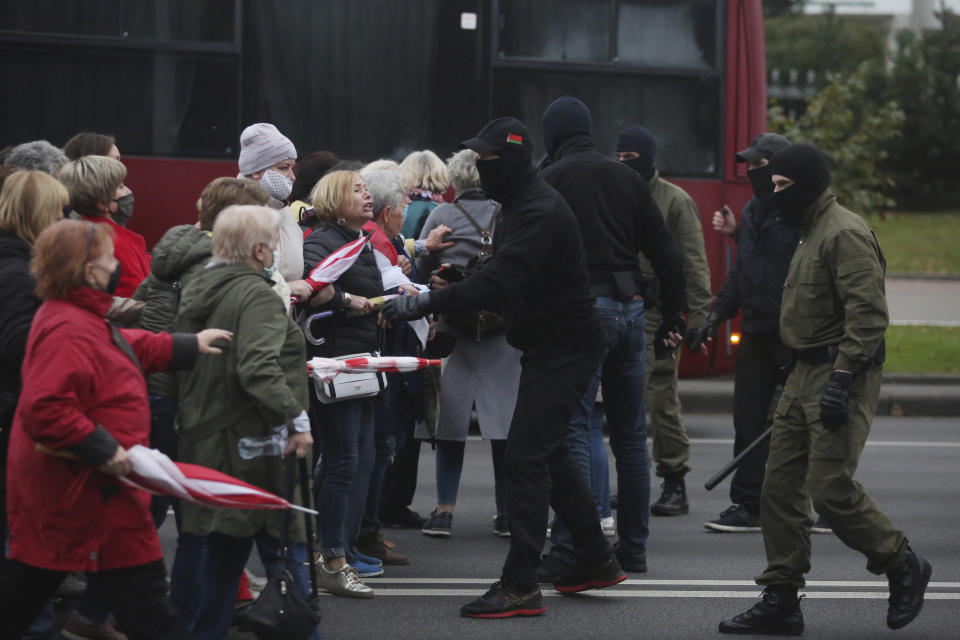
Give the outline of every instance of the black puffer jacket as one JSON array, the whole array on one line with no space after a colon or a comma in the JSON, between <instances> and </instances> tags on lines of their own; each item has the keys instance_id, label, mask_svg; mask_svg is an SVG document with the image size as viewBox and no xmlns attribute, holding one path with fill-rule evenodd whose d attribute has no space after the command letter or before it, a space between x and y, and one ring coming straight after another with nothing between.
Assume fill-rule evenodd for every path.
<instances>
[{"instance_id":1,"label":"black puffer jacket","mask_svg":"<svg viewBox=\"0 0 960 640\"><path fill-rule=\"evenodd\" d=\"M9 433L21 387L20 373L30 327L34 316L42 301L35 295L35 281L29 271L30 247L24 240L14 234L0 230L0 298L3 302L0 306L0 457L0 526L5 526L6 516L5 499L6 453Z\"/></svg>"},{"instance_id":2,"label":"black puffer jacket","mask_svg":"<svg viewBox=\"0 0 960 640\"><path fill-rule=\"evenodd\" d=\"M712 308L721 321L733 317L742 308L743 316L741 327L744 332L761 335L777 335L779 331L779 321L782 292L788 269L799 239L799 233L776 209L771 199L754 197L745 205L737 231L737 257Z\"/></svg>"},{"instance_id":3,"label":"black puffer jacket","mask_svg":"<svg viewBox=\"0 0 960 640\"><path fill-rule=\"evenodd\" d=\"M378 348L377 313L364 316L349 316L344 313L341 293L345 292L370 298L384 294L382 280L371 246L368 242L354 263L333 285L337 292L326 305L309 309L310 313L326 310L334 310L334 316L314 322L311 329L313 335L325 337L325 344L317 346L308 344L308 355L326 357L373 351ZM311 233L305 240L303 248L305 268L304 277L321 261L333 252L359 237L358 232L337 223L327 223Z\"/></svg>"},{"instance_id":4,"label":"black puffer jacket","mask_svg":"<svg viewBox=\"0 0 960 640\"><path fill-rule=\"evenodd\" d=\"M685 296L682 259L644 180L631 168L597 151L589 135L574 134L565 138L551 156L553 161L542 173L543 178L563 196L577 218L586 254L587 267L592 285L610 284L615 272L633 272L640 283L638 254L642 252L648 258L660 282L660 299L664 316L683 311Z\"/></svg>"},{"instance_id":5,"label":"black puffer jacket","mask_svg":"<svg viewBox=\"0 0 960 640\"><path fill-rule=\"evenodd\" d=\"M152 255L150 273L134 294L134 298L146 302L140 316L139 324L140 328L156 332L172 332L182 289L210 261L212 254L212 237L210 232L198 230L194 225L180 225L170 229L155 246ZM177 382L175 373L163 372L148 376L148 389L150 394L171 397L177 397Z\"/></svg>"}]
</instances>

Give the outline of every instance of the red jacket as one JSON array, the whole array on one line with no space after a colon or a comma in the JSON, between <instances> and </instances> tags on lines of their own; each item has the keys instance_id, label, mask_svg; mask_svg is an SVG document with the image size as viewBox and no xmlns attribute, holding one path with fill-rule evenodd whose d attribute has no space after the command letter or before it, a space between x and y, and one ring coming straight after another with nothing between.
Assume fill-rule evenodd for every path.
<instances>
[{"instance_id":1,"label":"red jacket","mask_svg":"<svg viewBox=\"0 0 960 640\"><path fill-rule=\"evenodd\" d=\"M99 424L125 449L137 444L149 446L150 415L145 377L132 360L113 343L105 315L113 300L111 295L85 287L76 287L65 300L48 300L39 307L31 326L22 369L23 387L11 432L7 476L10 557L32 566L61 571L97 571L142 565L162 558L162 551L149 510L150 496L146 491L130 489L83 462L38 451L36 444L55 451L90 443ZM147 374L168 368L174 351L172 334L155 334L141 330L120 330Z\"/></svg>"},{"instance_id":2,"label":"red jacket","mask_svg":"<svg viewBox=\"0 0 960 640\"><path fill-rule=\"evenodd\" d=\"M115 296L128 298L132 297L137 288L149 274L151 257L147 252L145 240L142 236L119 225L107 217L93 216L84 216L84 220L97 224L106 224L112 228L115 234L114 245L114 254L121 267L121 273Z\"/></svg>"}]
</instances>

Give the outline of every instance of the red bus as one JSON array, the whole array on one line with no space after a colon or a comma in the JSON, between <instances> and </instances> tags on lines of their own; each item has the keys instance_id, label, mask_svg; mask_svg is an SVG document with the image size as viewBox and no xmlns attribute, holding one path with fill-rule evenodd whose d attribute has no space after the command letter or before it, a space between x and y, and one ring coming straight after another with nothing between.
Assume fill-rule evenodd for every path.
<instances>
[{"instance_id":1,"label":"red bus","mask_svg":"<svg viewBox=\"0 0 960 640\"><path fill-rule=\"evenodd\" d=\"M196 220L195 200L203 186L214 177L237 174L237 144L241 128L256 121L270 121L294 141L300 154L328 148L344 159L400 158L413 149L430 148L444 156L493 116L516 115L538 136L540 114L555 97L568 93L581 98L592 110L598 148L612 153L618 130L641 123L658 136L660 173L689 191L700 207L715 292L724 280L734 247L711 229L712 212L727 202L737 211L751 195L744 168L732 156L766 127L765 57L761 0L323 0L151 0L33 0L0 4L0 72L7 87L0 111L0 144L44 138L61 145L76 131L89 130L115 134L138 203L130 227L146 236L149 247L171 226ZM711 357L685 356L681 374L696 375L732 370L732 358L723 334Z\"/></svg>"}]
</instances>

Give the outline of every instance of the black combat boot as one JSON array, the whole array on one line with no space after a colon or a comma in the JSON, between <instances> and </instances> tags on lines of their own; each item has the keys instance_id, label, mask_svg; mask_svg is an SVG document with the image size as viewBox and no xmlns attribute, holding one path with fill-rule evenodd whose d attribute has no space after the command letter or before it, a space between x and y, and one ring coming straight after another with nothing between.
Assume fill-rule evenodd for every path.
<instances>
[{"instance_id":1,"label":"black combat boot","mask_svg":"<svg viewBox=\"0 0 960 640\"><path fill-rule=\"evenodd\" d=\"M746 611L730 619L722 621L718 626L721 633L742 634L800 635L804 627L802 614L800 610L796 586L784 584L768 585L762 595L762 600Z\"/></svg>"},{"instance_id":2,"label":"black combat boot","mask_svg":"<svg viewBox=\"0 0 960 640\"><path fill-rule=\"evenodd\" d=\"M892 629L898 629L910 623L920 612L923 604L925 591L932 573L932 567L930 563L919 556L908 546L905 557L905 568L899 571L887 574L890 592L887 620L888 627Z\"/></svg>"},{"instance_id":3,"label":"black combat boot","mask_svg":"<svg viewBox=\"0 0 960 640\"><path fill-rule=\"evenodd\" d=\"M662 485L663 490L660 497L651 507L651 514L661 516L670 516L686 514L689 512L689 506L686 494L683 475L677 476L666 476Z\"/></svg>"}]
</instances>

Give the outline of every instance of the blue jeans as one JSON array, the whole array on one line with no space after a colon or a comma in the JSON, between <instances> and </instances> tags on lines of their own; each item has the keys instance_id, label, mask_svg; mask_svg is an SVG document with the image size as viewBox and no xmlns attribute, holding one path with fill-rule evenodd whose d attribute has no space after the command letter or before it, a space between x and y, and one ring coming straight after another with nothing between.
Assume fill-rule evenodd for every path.
<instances>
[{"instance_id":1,"label":"blue jeans","mask_svg":"<svg viewBox=\"0 0 960 640\"><path fill-rule=\"evenodd\" d=\"M311 396L311 418L319 435L320 459L315 476L318 541L318 548L324 558L345 557L347 547L353 546L359 532L360 524L366 503L369 484L374 465L375 452L374 435L374 398L353 399L324 405Z\"/></svg>"},{"instance_id":2,"label":"blue jeans","mask_svg":"<svg viewBox=\"0 0 960 640\"><path fill-rule=\"evenodd\" d=\"M436 444L436 476L438 499L438 504L449 505L456 505L463 464L466 441L438 440ZM506 495L505 471L503 463L506 449L506 440L490 440L494 474L496 511L498 515L505 514L506 506Z\"/></svg>"},{"instance_id":3,"label":"blue jeans","mask_svg":"<svg viewBox=\"0 0 960 640\"><path fill-rule=\"evenodd\" d=\"M196 625L200 602L202 578L208 561L206 535L193 534L181 531L178 538L176 552L170 576L171 582L170 599L180 614L185 626L192 631Z\"/></svg>"},{"instance_id":4,"label":"blue jeans","mask_svg":"<svg viewBox=\"0 0 960 640\"><path fill-rule=\"evenodd\" d=\"M374 535L381 529L381 523L379 514L382 489L387 469L393 461L397 448L397 435L392 432L378 432L374 436L375 448L374 466L371 473L367 497L360 528L361 534Z\"/></svg>"},{"instance_id":5,"label":"blue jeans","mask_svg":"<svg viewBox=\"0 0 960 640\"><path fill-rule=\"evenodd\" d=\"M159 395L149 395L149 402L151 417L150 446L169 456L171 460L177 461L178 437L175 430L175 421L178 409L178 399ZM159 529L166 517L168 508L173 500L169 497L154 495L151 499L151 512L155 525Z\"/></svg>"},{"instance_id":6,"label":"blue jeans","mask_svg":"<svg viewBox=\"0 0 960 640\"><path fill-rule=\"evenodd\" d=\"M280 542L262 531L253 537L237 537L214 533L207 536L208 559L202 579L198 617L193 633L194 640L220 640L230 628L234 616L236 597L241 577L254 543L269 577L277 566L280 562L285 562L304 598L309 598L310 587L307 567L305 563L307 557L306 544L289 544L286 558L280 555ZM309 636L310 640L319 640L319 634L316 630Z\"/></svg>"},{"instance_id":7,"label":"blue jeans","mask_svg":"<svg viewBox=\"0 0 960 640\"><path fill-rule=\"evenodd\" d=\"M589 427L590 431L590 453L591 465L590 482L593 497L597 507L598 515L602 518L612 517L612 510L610 504L610 485L608 456L603 437L603 409L601 405L595 405L590 417Z\"/></svg>"},{"instance_id":8,"label":"blue jeans","mask_svg":"<svg viewBox=\"0 0 960 640\"><path fill-rule=\"evenodd\" d=\"M610 298L597 297L596 305L607 335L609 350L573 413L567 435L568 448L571 456L580 467L585 478L591 479L591 417L594 411L597 390L602 380L604 403L612 450L615 458L618 481L618 507L617 528L620 546L619 553L633 560L645 559L647 541L649 533L650 467L646 440L647 436L642 392L644 380L645 350L645 315L642 298L623 303ZM563 562L572 563L576 558L568 528L556 518L552 525L550 554Z\"/></svg>"}]
</instances>

